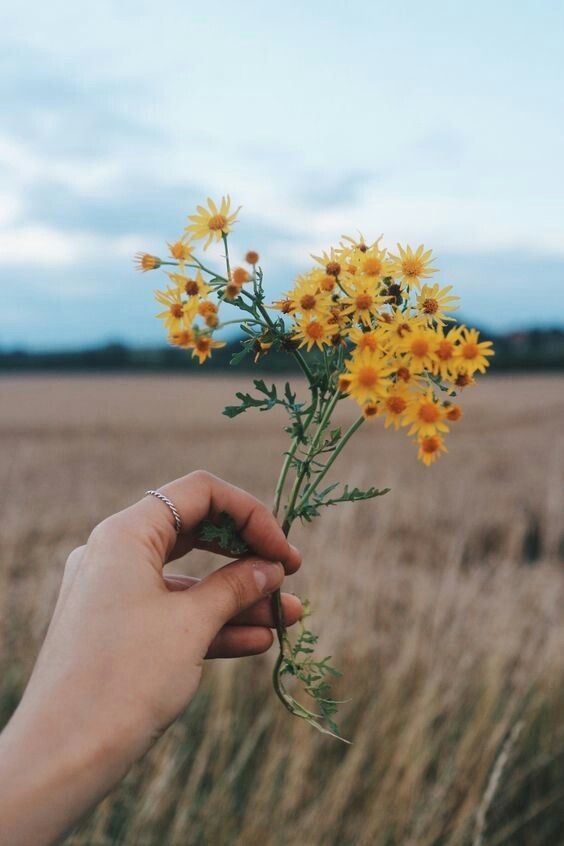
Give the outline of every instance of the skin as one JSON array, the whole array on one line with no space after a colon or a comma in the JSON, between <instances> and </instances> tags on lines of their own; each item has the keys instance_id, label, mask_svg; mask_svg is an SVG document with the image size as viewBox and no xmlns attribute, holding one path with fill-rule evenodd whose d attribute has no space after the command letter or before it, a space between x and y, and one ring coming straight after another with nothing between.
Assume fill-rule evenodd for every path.
<instances>
[{"instance_id":1,"label":"skin","mask_svg":"<svg viewBox=\"0 0 564 846\"><path fill-rule=\"evenodd\" d=\"M151 495L99 524L85 545L73 551L67 562L56 607L44 643L21 703L0 738L0 844L39 846L55 842L116 785L187 706L197 691L205 658L230 658L263 653L273 642L269 594L301 565L300 554L286 539L270 511L251 495L205 472L200 470L159 489L175 503L183 522L183 532L176 536L172 514L167 506ZM203 519L216 517L224 511L232 516L240 533L255 555L232 561L200 581L186 576L163 575L163 565L197 548L196 528ZM285 622L295 623L303 612L299 599L283 593Z\"/></svg>"}]
</instances>

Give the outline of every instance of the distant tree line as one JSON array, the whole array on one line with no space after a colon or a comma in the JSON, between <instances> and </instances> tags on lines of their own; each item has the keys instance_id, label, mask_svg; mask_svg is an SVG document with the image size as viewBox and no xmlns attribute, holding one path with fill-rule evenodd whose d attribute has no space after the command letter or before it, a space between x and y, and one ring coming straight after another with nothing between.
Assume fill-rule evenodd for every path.
<instances>
[{"instance_id":1,"label":"distant tree line","mask_svg":"<svg viewBox=\"0 0 564 846\"><path fill-rule=\"evenodd\" d=\"M238 340L234 340L221 349L214 351L213 357L202 367L185 351L169 347L147 348L133 348L121 343L111 343L90 349L44 352L34 352L16 349L0 351L0 373L64 372L91 373L132 372L149 373L181 371L200 372L226 372L232 355L240 349ZM492 361L491 371L553 371L564 370L564 329L536 329L495 336L491 333L484 333L493 340L496 354ZM258 369L263 372L274 373L295 372L293 357L283 353L269 351L256 364L252 353L239 363L237 369Z\"/></svg>"}]
</instances>

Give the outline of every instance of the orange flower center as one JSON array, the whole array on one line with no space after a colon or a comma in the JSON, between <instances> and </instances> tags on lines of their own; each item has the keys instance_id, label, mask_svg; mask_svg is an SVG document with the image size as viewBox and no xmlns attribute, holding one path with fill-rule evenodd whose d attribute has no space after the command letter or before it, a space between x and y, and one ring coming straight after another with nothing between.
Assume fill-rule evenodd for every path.
<instances>
[{"instance_id":1,"label":"orange flower center","mask_svg":"<svg viewBox=\"0 0 564 846\"><path fill-rule=\"evenodd\" d=\"M367 293L362 293L357 296L355 300L356 304L356 308L359 310L365 310L370 309L373 303L373 296Z\"/></svg>"},{"instance_id":2,"label":"orange flower center","mask_svg":"<svg viewBox=\"0 0 564 846\"><path fill-rule=\"evenodd\" d=\"M453 357L454 349L454 344L447 340L440 341L436 351L439 359L446 361Z\"/></svg>"},{"instance_id":3,"label":"orange flower center","mask_svg":"<svg viewBox=\"0 0 564 846\"><path fill-rule=\"evenodd\" d=\"M194 296L198 294L199 288L198 284L196 280L188 279L185 284L184 288L187 295L190 296Z\"/></svg>"},{"instance_id":4,"label":"orange flower center","mask_svg":"<svg viewBox=\"0 0 564 846\"><path fill-rule=\"evenodd\" d=\"M478 344L472 342L468 342L463 345L462 350L463 357L469 360L476 358L479 354Z\"/></svg>"},{"instance_id":5,"label":"orange flower center","mask_svg":"<svg viewBox=\"0 0 564 846\"><path fill-rule=\"evenodd\" d=\"M418 259L414 257L407 257L402 262L402 270L404 275L408 277L416 277L420 276L423 271L423 266L422 262Z\"/></svg>"},{"instance_id":6,"label":"orange flower center","mask_svg":"<svg viewBox=\"0 0 564 846\"><path fill-rule=\"evenodd\" d=\"M435 314L439 309L439 304L436 299L432 298L428 298L423 301L422 307L423 311L427 314Z\"/></svg>"},{"instance_id":7,"label":"orange flower center","mask_svg":"<svg viewBox=\"0 0 564 846\"><path fill-rule=\"evenodd\" d=\"M209 230L214 231L222 231L225 227L227 222L225 216L218 214L210 217L208 221L208 226Z\"/></svg>"},{"instance_id":8,"label":"orange flower center","mask_svg":"<svg viewBox=\"0 0 564 846\"><path fill-rule=\"evenodd\" d=\"M376 337L371 333L364 333L359 341L358 346L361 349L368 349L372 351L377 351L378 343Z\"/></svg>"},{"instance_id":9,"label":"orange flower center","mask_svg":"<svg viewBox=\"0 0 564 846\"><path fill-rule=\"evenodd\" d=\"M386 405L389 411L394 414L400 414L404 412L407 407L407 404L404 398L399 396L390 396L386 401Z\"/></svg>"},{"instance_id":10,"label":"orange flower center","mask_svg":"<svg viewBox=\"0 0 564 846\"><path fill-rule=\"evenodd\" d=\"M419 415L420 419L426 423L435 423L439 419L440 413L439 408L433 403L425 403L420 406L419 411Z\"/></svg>"},{"instance_id":11,"label":"orange flower center","mask_svg":"<svg viewBox=\"0 0 564 846\"><path fill-rule=\"evenodd\" d=\"M427 355L429 351L429 343L426 339L422 338L417 338L412 341L410 348L411 352L415 357L419 357L421 358Z\"/></svg>"},{"instance_id":12,"label":"orange flower center","mask_svg":"<svg viewBox=\"0 0 564 846\"><path fill-rule=\"evenodd\" d=\"M310 310L314 308L316 304L316 299L314 295L310 294L306 294L300 299L300 304L303 310Z\"/></svg>"},{"instance_id":13,"label":"orange flower center","mask_svg":"<svg viewBox=\"0 0 564 846\"><path fill-rule=\"evenodd\" d=\"M380 275L382 268L382 263L380 259L371 257L366 259L363 263L363 270L367 275L371 275L376 276Z\"/></svg>"},{"instance_id":14,"label":"orange flower center","mask_svg":"<svg viewBox=\"0 0 564 846\"><path fill-rule=\"evenodd\" d=\"M472 384L473 380L468 374L464 373L460 373L457 377L455 381L456 386L462 388L466 387L471 384Z\"/></svg>"},{"instance_id":15,"label":"orange flower center","mask_svg":"<svg viewBox=\"0 0 564 846\"><path fill-rule=\"evenodd\" d=\"M173 317L178 319L183 316L183 308L182 304L178 303L173 303L170 307L170 312Z\"/></svg>"},{"instance_id":16,"label":"orange flower center","mask_svg":"<svg viewBox=\"0 0 564 846\"><path fill-rule=\"evenodd\" d=\"M195 346L199 352L206 352L210 350L211 344L211 339L208 337L201 337L197 339Z\"/></svg>"},{"instance_id":17,"label":"orange flower center","mask_svg":"<svg viewBox=\"0 0 564 846\"><path fill-rule=\"evenodd\" d=\"M379 376L378 372L375 368L368 366L360 367L357 374L358 383L365 388L373 388L378 382Z\"/></svg>"},{"instance_id":18,"label":"orange flower center","mask_svg":"<svg viewBox=\"0 0 564 846\"><path fill-rule=\"evenodd\" d=\"M321 289L327 292L329 292L333 290L335 286L335 278L329 275L325 275L321 281L320 284Z\"/></svg>"},{"instance_id":19,"label":"orange flower center","mask_svg":"<svg viewBox=\"0 0 564 846\"><path fill-rule=\"evenodd\" d=\"M438 451L440 447L440 439L436 436L429 436L431 437L424 438L421 442L421 448L423 452L427 453L432 454Z\"/></svg>"},{"instance_id":20,"label":"orange flower center","mask_svg":"<svg viewBox=\"0 0 564 846\"><path fill-rule=\"evenodd\" d=\"M316 340L323 338L324 332L323 326L317 321L312 321L307 325L306 329L306 333L311 339Z\"/></svg>"},{"instance_id":21,"label":"orange flower center","mask_svg":"<svg viewBox=\"0 0 564 846\"><path fill-rule=\"evenodd\" d=\"M409 324L407 323L402 323L397 326L396 330L396 334L401 338L402 338L405 332L411 332L412 330Z\"/></svg>"},{"instance_id":22,"label":"orange flower center","mask_svg":"<svg viewBox=\"0 0 564 846\"><path fill-rule=\"evenodd\" d=\"M341 270L341 267L339 263L334 261L330 261L326 266L326 274L333 276L338 276Z\"/></svg>"},{"instance_id":23,"label":"orange flower center","mask_svg":"<svg viewBox=\"0 0 564 846\"><path fill-rule=\"evenodd\" d=\"M378 413L378 409L377 405L373 403L369 403L363 408L363 413L366 418L375 417Z\"/></svg>"},{"instance_id":24,"label":"orange flower center","mask_svg":"<svg viewBox=\"0 0 564 846\"><path fill-rule=\"evenodd\" d=\"M400 367L396 372L397 378L405 382L409 382L411 378L411 373L407 367Z\"/></svg>"}]
</instances>

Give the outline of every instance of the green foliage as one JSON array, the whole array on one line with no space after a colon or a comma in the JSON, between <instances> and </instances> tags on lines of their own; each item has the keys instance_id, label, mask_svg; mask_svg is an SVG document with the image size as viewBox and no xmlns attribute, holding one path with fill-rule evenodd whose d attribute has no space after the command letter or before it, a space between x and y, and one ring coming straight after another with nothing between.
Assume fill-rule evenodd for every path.
<instances>
[{"instance_id":1,"label":"green foliage","mask_svg":"<svg viewBox=\"0 0 564 846\"><path fill-rule=\"evenodd\" d=\"M201 542L212 545L213 544L217 545L220 549L235 556L242 555L250 551L248 545L240 537L233 519L228 513L222 512L216 521L205 520L200 524L198 537Z\"/></svg>"},{"instance_id":2,"label":"green foliage","mask_svg":"<svg viewBox=\"0 0 564 846\"><path fill-rule=\"evenodd\" d=\"M382 496L390 492L390 488L378 489L373 487L363 490L356 487L351 490L346 484L341 494L334 497L328 497L339 485L339 483L334 483L323 490L318 492L313 492L311 501L303 504L296 511L296 516L308 522L310 522L320 514L319 508L334 505L345 502L357 502L372 499L376 497Z\"/></svg>"}]
</instances>

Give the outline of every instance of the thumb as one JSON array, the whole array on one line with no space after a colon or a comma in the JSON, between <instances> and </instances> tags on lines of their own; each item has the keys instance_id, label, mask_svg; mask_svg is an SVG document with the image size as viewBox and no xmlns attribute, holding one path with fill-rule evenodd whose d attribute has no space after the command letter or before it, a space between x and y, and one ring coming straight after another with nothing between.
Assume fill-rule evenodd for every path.
<instances>
[{"instance_id":1,"label":"thumb","mask_svg":"<svg viewBox=\"0 0 564 846\"><path fill-rule=\"evenodd\" d=\"M266 595L270 594L281 585L284 577L284 570L282 564L252 557L248 557L234 561L215 571L192 587L185 593L185 600L191 604L201 621L207 636L210 641L214 638L221 628L234 616L253 605Z\"/></svg>"}]
</instances>

